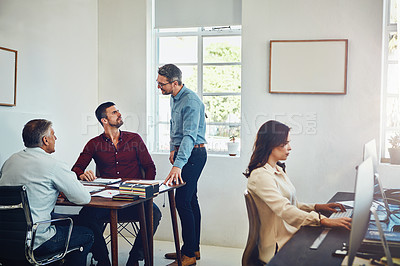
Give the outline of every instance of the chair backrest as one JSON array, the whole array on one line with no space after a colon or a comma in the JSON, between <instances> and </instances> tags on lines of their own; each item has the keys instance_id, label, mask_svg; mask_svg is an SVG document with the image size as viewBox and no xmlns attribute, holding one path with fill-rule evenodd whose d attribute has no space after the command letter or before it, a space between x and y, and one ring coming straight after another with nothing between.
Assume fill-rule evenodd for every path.
<instances>
[{"instance_id":1,"label":"chair backrest","mask_svg":"<svg viewBox=\"0 0 400 266\"><path fill-rule=\"evenodd\" d=\"M1 186L0 189L0 261L3 260L22 259L26 257L27 241L27 237L32 234L32 219L26 192L26 186Z\"/></svg>"},{"instance_id":2,"label":"chair backrest","mask_svg":"<svg viewBox=\"0 0 400 266\"><path fill-rule=\"evenodd\" d=\"M249 224L249 230L247 242L245 249L242 256L242 266L254 266L263 265L258 258L259 257L258 246L259 236L260 224L260 220L257 208L253 198L250 193L246 190L244 195L247 209Z\"/></svg>"}]
</instances>

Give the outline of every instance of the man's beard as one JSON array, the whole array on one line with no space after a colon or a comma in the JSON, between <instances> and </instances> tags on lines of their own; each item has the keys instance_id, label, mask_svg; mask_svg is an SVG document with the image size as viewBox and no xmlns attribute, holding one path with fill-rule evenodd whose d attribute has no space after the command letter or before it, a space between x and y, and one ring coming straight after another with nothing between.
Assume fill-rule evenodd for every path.
<instances>
[{"instance_id":1,"label":"man's beard","mask_svg":"<svg viewBox=\"0 0 400 266\"><path fill-rule=\"evenodd\" d=\"M124 123L122 119L121 119L119 123L118 120L115 124L111 123L108 124L112 127L119 128L124 124L122 123Z\"/></svg>"},{"instance_id":2,"label":"man's beard","mask_svg":"<svg viewBox=\"0 0 400 266\"><path fill-rule=\"evenodd\" d=\"M168 92L162 89L161 90L163 95L169 95L173 92Z\"/></svg>"}]
</instances>

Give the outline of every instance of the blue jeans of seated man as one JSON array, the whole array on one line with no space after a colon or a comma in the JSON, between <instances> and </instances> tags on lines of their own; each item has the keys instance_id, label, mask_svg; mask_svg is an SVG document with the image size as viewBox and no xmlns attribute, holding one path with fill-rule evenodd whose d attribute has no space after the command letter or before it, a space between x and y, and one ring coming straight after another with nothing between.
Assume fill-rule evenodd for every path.
<instances>
[{"instance_id":1,"label":"blue jeans of seated man","mask_svg":"<svg viewBox=\"0 0 400 266\"><path fill-rule=\"evenodd\" d=\"M103 235L104 223L110 221L110 209L83 207L79 214L78 223L88 227L93 230L94 236L94 243L91 251L95 260L99 262L98 265L111 265L108 255L108 250ZM136 260L144 260L144 253L142 241L141 231L139 231L129 255L127 265L129 265ZM139 221L139 205L135 205L133 206L118 210L118 218L125 221ZM160 211L156 204L153 203L153 234L154 234L158 226L162 216Z\"/></svg>"},{"instance_id":2,"label":"blue jeans of seated man","mask_svg":"<svg viewBox=\"0 0 400 266\"><path fill-rule=\"evenodd\" d=\"M181 175L184 182L186 182L186 185L176 190L175 198L176 202L176 207L181 221L183 244L181 250L183 254L189 257L195 257L194 252L200 250L200 240L201 214L197 194L197 187L198 181L207 159L207 154L205 146L200 148L194 148L187 162L182 169ZM178 154L175 151L175 156Z\"/></svg>"},{"instance_id":3,"label":"blue jeans of seated man","mask_svg":"<svg viewBox=\"0 0 400 266\"><path fill-rule=\"evenodd\" d=\"M65 265L76 266L85 266L87 261L87 256L92 246L94 239L93 232L88 228L82 226L78 226L74 225L71 235L69 245L70 248L79 247L83 247L83 251L81 252L78 250L70 253L66 255L65 260ZM56 226L56 234L51 238L47 241L42 244L37 248L34 251L35 256L47 255L65 249L65 244L68 233L69 227L67 226Z\"/></svg>"}]
</instances>

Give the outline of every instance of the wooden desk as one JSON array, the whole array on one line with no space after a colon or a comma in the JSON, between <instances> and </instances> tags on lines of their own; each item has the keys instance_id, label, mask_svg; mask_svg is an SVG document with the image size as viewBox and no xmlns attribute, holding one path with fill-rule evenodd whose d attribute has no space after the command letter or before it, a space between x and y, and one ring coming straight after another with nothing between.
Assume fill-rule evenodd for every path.
<instances>
[{"instance_id":1,"label":"wooden desk","mask_svg":"<svg viewBox=\"0 0 400 266\"><path fill-rule=\"evenodd\" d=\"M118 232L117 228L118 220L118 210L135 205L139 205L139 220L141 231L146 265L154 265L153 225L153 198L145 199L141 199L134 201L118 201L107 198L97 197L92 197L90 203L84 206L99 208L110 209L110 224L111 246L112 265L117 266L118 264ZM168 193L174 238L176 251L178 255L178 265L181 266L181 255L177 220L174 190L185 185L185 183L169 187L165 186L160 186L159 194L167 192ZM73 206L77 206L69 201L58 200L56 205ZM106 189L112 189L111 187Z\"/></svg>"},{"instance_id":2,"label":"wooden desk","mask_svg":"<svg viewBox=\"0 0 400 266\"><path fill-rule=\"evenodd\" d=\"M150 206L152 216L152 207L153 198L145 199L141 199L134 201L116 201L108 198L96 197L92 197L90 203L84 206L99 208L104 208L110 210L110 225L111 245L112 265L117 266L118 264L118 232L117 228L118 218L118 210L129 207L135 205L139 205L139 220L141 231L144 249L145 261L152 265L150 262L152 261L150 252L148 248L149 246L149 242L147 229L147 225L151 223L152 226L152 217L151 218L151 222L149 221L150 217L149 216L146 222L145 207ZM67 201L57 201L57 205L72 206L76 205L72 203Z\"/></svg>"}]
</instances>

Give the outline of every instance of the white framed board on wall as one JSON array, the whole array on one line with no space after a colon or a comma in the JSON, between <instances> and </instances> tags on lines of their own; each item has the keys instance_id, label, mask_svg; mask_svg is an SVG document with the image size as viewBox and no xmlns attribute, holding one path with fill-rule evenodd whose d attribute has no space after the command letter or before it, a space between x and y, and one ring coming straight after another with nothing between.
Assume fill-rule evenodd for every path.
<instances>
[{"instance_id":1,"label":"white framed board on wall","mask_svg":"<svg viewBox=\"0 0 400 266\"><path fill-rule=\"evenodd\" d=\"M269 93L312 94L347 94L347 72L348 50L348 39L327 39L325 40L270 40L270 47L269 82Z\"/></svg>"},{"instance_id":2,"label":"white framed board on wall","mask_svg":"<svg viewBox=\"0 0 400 266\"><path fill-rule=\"evenodd\" d=\"M8 48L0 47L0 105L7 106L16 106L17 67L17 51Z\"/></svg>"}]
</instances>

